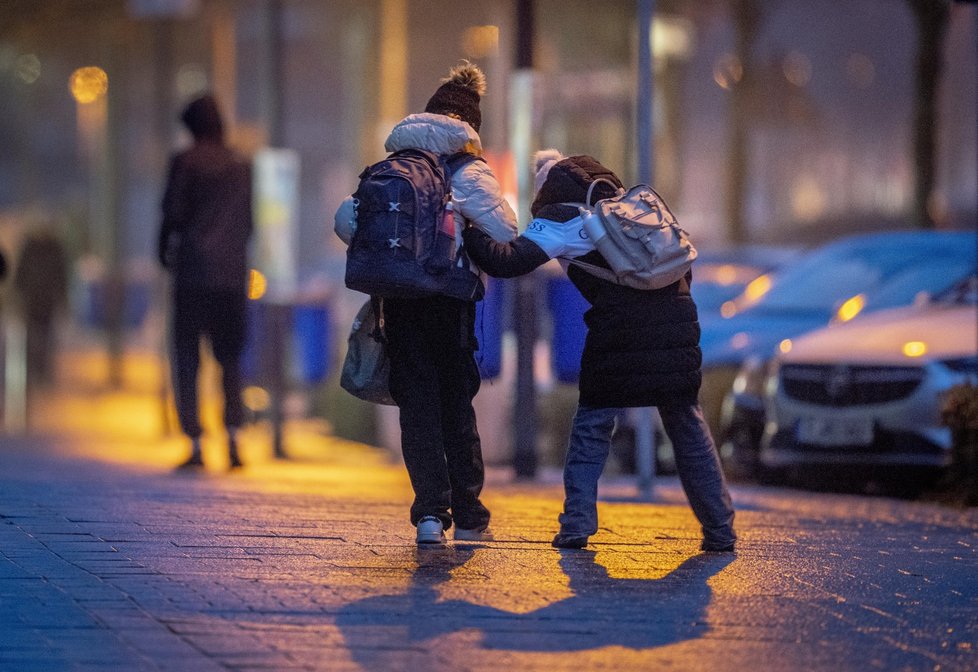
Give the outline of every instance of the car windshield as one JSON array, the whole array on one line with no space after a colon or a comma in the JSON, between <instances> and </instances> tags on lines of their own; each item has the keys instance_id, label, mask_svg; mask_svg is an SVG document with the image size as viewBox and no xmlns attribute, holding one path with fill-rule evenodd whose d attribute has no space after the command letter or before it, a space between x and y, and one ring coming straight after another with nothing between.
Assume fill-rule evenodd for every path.
<instances>
[{"instance_id":1,"label":"car windshield","mask_svg":"<svg viewBox=\"0 0 978 672\"><path fill-rule=\"evenodd\" d=\"M835 243L815 251L774 276L764 276L754 281L736 301L738 312L748 308L786 312L832 312L842 301L863 293L872 309L910 303L919 291L940 291L948 285L949 280L966 274L973 263L973 251L949 242L943 244L899 244L871 240Z\"/></svg>"},{"instance_id":2,"label":"car windshield","mask_svg":"<svg viewBox=\"0 0 978 672\"><path fill-rule=\"evenodd\" d=\"M978 305L978 274L974 273L955 284L954 286L934 296L933 301L935 303L957 305Z\"/></svg>"},{"instance_id":3,"label":"car windshield","mask_svg":"<svg viewBox=\"0 0 978 672\"><path fill-rule=\"evenodd\" d=\"M971 271L974 263L972 259L950 257L946 258L928 257L896 273L873 291L867 294L865 304L867 310L872 310L902 306L912 302L922 292L937 293L957 285L957 280L962 278Z\"/></svg>"}]
</instances>

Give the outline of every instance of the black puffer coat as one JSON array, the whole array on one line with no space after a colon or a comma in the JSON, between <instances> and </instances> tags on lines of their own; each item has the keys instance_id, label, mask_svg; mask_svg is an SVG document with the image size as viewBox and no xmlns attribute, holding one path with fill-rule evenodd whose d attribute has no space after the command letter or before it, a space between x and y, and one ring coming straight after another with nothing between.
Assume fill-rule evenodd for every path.
<instances>
[{"instance_id":1,"label":"black puffer coat","mask_svg":"<svg viewBox=\"0 0 978 672\"><path fill-rule=\"evenodd\" d=\"M699 339L700 333L696 307L689 291L691 276L659 290L643 291L602 280L571 264L567 275L591 306L584 316L588 331L581 363L580 403L592 407L638 407L696 403L701 381ZM591 157L576 156L564 159L552 167L531 208L535 218L564 222L576 217L577 209L561 204L584 201L588 186L596 177L603 177L621 185L614 174ZM471 227L464 232L466 248L471 258L490 275L509 277L524 274L548 260L547 254L533 242L532 229L509 244L496 243ZM596 250L579 257L583 261L607 267L607 263ZM611 196L611 188L601 183L595 189L598 198Z\"/></svg>"},{"instance_id":2,"label":"black puffer coat","mask_svg":"<svg viewBox=\"0 0 978 672\"><path fill-rule=\"evenodd\" d=\"M194 146L172 157L162 206L163 216L159 236L159 255L161 263L174 273L176 284L210 289L243 291L247 280L247 245L253 229L251 169L248 163L223 144L220 118L212 100L204 98L189 105L182 118L195 137Z\"/></svg>"}]
</instances>

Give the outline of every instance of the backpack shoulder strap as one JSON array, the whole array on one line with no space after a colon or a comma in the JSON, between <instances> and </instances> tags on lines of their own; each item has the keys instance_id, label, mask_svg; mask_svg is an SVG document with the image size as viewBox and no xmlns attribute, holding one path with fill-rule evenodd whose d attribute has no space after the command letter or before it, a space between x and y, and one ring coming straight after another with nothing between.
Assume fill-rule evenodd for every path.
<instances>
[{"instance_id":1,"label":"backpack shoulder strap","mask_svg":"<svg viewBox=\"0 0 978 672\"><path fill-rule=\"evenodd\" d=\"M621 285L624 284L617 274L611 269L582 261L578 258L568 260L569 263L582 269L591 275L615 284Z\"/></svg>"},{"instance_id":2,"label":"backpack shoulder strap","mask_svg":"<svg viewBox=\"0 0 978 672\"><path fill-rule=\"evenodd\" d=\"M423 158L436 167L440 165L440 157L436 154L427 150L419 148L408 147L392 152L389 156L389 158L393 158L403 156L411 156Z\"/></svg>"}]
</instances>

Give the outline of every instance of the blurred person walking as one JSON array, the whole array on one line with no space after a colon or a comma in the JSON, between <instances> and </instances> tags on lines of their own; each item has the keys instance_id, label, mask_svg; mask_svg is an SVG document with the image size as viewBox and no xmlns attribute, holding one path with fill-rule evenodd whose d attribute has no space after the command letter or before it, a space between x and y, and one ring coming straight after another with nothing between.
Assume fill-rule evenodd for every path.
<instances>
[{"instance_id":1,"label":"blurred person walking","mask_svg":"<svg viewBox=\"0 0 978 672\"><path fill-rule=\"evenodd\" d=\"M473 401L481 382L475 358L475 301L437 295L420 298L383 298L383 312L390 364L389 390L399 409L402 453L415 495L409 519L416 528L418 544L445 544L445 530L455 524L455 541L491 540L490 513L479 497L484 484L484 466ZM517 232L515 213L504 198L495 175L482 156L480 99L485 93L485 76L476 65L466 62L454 68L428 101L424 113L411 114L396 124L384 144L388 152L420 149L435 155L449 166L451 202L454 207L453 259L483 279L459 248L464 222L486 232L493 240L513 240ZM351 196L342 203L335 216L335 232L348 246L356 233L358 201ZM380 204L386 211L413 210L417 204ZM390 250L401 246L399 238L389 241Z\"/></svg>"},{"instance_id":2,"label":"blurred person walking","mask_svg":"<svg viewBox=\"0 0 978 672\"><path fill-rule=\"evenodd\" d=\"M68 261L63 245L51 227L44 225L36 228L27 234L18 254L13 284L26 332L26 360L29 385L49 386L53 383L55 374L56 335L55 330L58 314L66 308L68 297Z\"/></svg>"},{"instance_id":3,"label":"blurred person walking","mask_svg":"<svg viewBox=\"0 0 978 672\"><path fill-rule=\"evenodd\" d=\"M192 147L172 157L162 205L163 216L159 234L159 261L172 275L172 370L175 400L181 429L191 439L191 455L179 468L186 469L203 468L197 386L201 339L206 338L221 369L224 401L223 417L227 435L230 468L241 467L236 436L244 418L242 395L241 359L246 337L247 244L253 229L250 165L225 145L222 118L215 97L206 94L189 103L180 118L193 137Z\"/></svg>"},{"instance_id":4,"label":"blurred person walking","mask_svg":"<svg viewBox=\"0 0 978 672\"><path fill-rule=\"evenodd\" d=\"M590 266L611 268L583 229L578 204L586 203L592 187L596 200L615 196L622 181L609 169L590 156L563 157L557 150L546 150L536 155L535 198L530 208L533 218L524 234L506 245L494 241L472 226L463 231L466 249L477 264L492 276L513 277L527 273L553 258L559 258L571 281L592 307L583 315L588 329L581 361L578 405L573 422L564 471L565 507L559 518L560 530L551 544L558 548L583 548L598 530L597 501L598 482L610 451L615 420L622 408L656 406L673 446L680 482L703 531L702 551L733 552L736 538L733 527L734 512L716 449L696 398L701 382L698 315L690 293L691 273L660 289L637 289L601 278L586 269Z\"/></svg>"}]
</instances>

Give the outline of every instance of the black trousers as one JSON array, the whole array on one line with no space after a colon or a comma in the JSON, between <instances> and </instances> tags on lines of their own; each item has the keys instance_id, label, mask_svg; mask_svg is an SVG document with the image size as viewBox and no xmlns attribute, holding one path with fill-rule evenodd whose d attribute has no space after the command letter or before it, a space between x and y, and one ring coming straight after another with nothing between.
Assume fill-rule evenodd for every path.
<instances>
[{"instance_id":1,"label":"black trousers","mask_svg":"<svg viewBox=\"0 0 978 672\"><path fill-rule=\"evenodd\" d=\"M244 417L242 398L242 379L240 363L246 336L246 298L243 291L225 290L211 290L199 287L175 284L173 294L172 346L172 369L177 410L182 431L192 439L202 435L198 405L198 377L201 339L207 337L215 358L221 367L224 399L224 422L226 427L241 427Z\"/></svg>"},{"instance_id":2,"label":"black trousers","mask_svg":"<svg viewBox=\"0 0 978 672\"><path fill-rule=\"evenodd\" d=\"M479 498L484 482L484 464L472 401L480 386L480 377L473 353L476 347L474 332L475 304L445 297L420 299L384 299L384 306L390 361L390 392L399 408L402 452L415 495L410 514L412 525L425 516L437 516L448 529L454 523L463 529L480 529L489 524L490 514Z\"/></svg>"}]
</instances>

